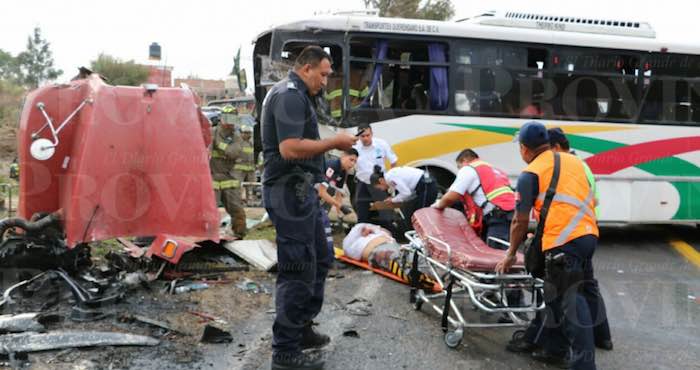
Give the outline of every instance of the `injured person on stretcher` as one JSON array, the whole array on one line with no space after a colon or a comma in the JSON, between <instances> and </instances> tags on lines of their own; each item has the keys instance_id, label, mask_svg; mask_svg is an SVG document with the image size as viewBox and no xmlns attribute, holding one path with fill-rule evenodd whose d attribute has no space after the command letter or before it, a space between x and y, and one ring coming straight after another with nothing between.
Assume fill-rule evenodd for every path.
<instances>
[{"instance_id":1,"label":"injured person on stretcher","mask_svg":"<svg viewBox=\"0 0 700 370\"><path fill-rule=\"evenodd\" d=\"M367 223L357 223L349 232L343 240L343 251L345 256L356 261L368 263L371 267L385 271L393 275L411 285L410 263L405 262L411 260L410 252L401 249L401 247L392 236L390 231L379 226ZM419 273L417 286L426 289L432 289L434 285L434 281L429 278L425 273Z\"/></svg>"}]
</instances>

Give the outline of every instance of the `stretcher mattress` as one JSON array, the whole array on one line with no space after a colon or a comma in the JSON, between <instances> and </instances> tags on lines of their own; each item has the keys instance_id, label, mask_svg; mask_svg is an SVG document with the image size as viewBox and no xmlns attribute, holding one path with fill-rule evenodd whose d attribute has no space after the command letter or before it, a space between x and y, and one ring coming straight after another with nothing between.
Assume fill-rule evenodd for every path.
<instances>
[{"instance_id":1,"label":"stretcher mattress","mask_svg":"<svg viewBox=\"0 0 700 370\"><path fill-rule=\"evenodd\" d=\"M450 245L452 250L451 263L454 268L482 272L494 272L496 265L505 257L505 251L492 248L485 244L469 225L463 213L450 208L441 211L434 208L424 208L415 212L412 219L413 226L417 233L423 240L431 257L443 263L447 263L447 248L441 244L427 239L427 235L438 239ZM522 253L517 253L517 261L513 269L520 270L524 269Z\"/></svg>"}]
</instances>

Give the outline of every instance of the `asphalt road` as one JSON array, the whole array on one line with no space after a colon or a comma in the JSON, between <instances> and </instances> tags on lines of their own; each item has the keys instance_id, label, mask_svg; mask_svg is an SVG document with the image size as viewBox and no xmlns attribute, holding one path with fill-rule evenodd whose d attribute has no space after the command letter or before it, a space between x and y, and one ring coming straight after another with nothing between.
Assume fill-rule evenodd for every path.
<instances>
[{"instance_id":1,"label":"asphalt road","mask_svg":"<svg viewBox=\"0 0 700 370\"><path fill-rule=\"evenodd\" d=\"M596 272L606 303L615 347L613 351L596 351L598 369L681 369L700 368L697 357L700 353L700 300L693 297L700 297L700 267L693 264L671 245L670 240L679 239L700 253L700 234L696 228L665 226L637 226L621 228L605 228L594 259ZM543 369L547 367L524 356L505 352L504 347L514 329L471 329L466 332L464 340L458 348L450 349L444 344L438 316L425 309L416 312L408 302L408 288L370 273L354 269L341 269L334 272L344 276L328 281L326 302L323 312L317 319L321 324L318 329L332 336L332 343L324 349L328 369ZM271 307L261 307L259 314L242 327L231 328L235 339L232 344L213 347L206 350L201 368L222 369L270 369L270 329L273 315L267 312ZM352 315L344 307L355 297L367 299L371 304L369 317ZM491 321L495 319L467 309L465 313L470 318ZM360 338L343 336L348 329L356 331Z\"/></svg>"}]
</instances>

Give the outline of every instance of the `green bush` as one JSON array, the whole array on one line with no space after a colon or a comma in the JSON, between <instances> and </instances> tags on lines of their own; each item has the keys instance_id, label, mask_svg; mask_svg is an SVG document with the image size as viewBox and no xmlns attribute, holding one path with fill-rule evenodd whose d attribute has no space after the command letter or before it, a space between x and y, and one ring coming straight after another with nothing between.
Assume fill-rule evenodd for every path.
<instances>
[{"instance_id":1,"label":"green bush","mask_svg":"<svg viewBox=\"0 0 700 370\"><path fill-rule=\"evenodd\" d=\"M132 60L126 61L104 54L100 54L96 60L91 62L91 70L106 78L111 85L139 86L143 83L147 81L149 74L149 69L145 66L137 64Z\"/></svg>"}]
</instances>

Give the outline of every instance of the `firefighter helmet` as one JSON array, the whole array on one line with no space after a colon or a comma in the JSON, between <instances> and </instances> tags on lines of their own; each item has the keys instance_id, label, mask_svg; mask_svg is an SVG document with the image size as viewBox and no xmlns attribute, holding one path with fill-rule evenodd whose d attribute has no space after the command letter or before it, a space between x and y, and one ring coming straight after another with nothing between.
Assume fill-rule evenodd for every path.
<instances>
[{"instance_id":1,"label":"firefighter helmet","mask_svg":"<svg viewBox=\"0 0 700 370\"><path fill-rule=\"evenodd\" d=\"M237 123L238 121L238 113L237 108L231 105L227 105L221 108L221 123L232 125Z\"/></svg>"}]
</instances>

